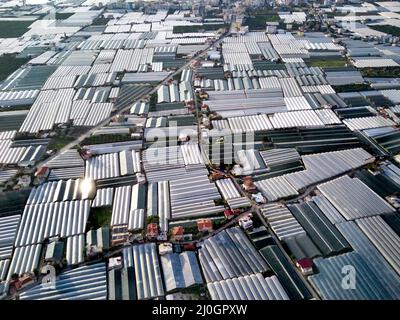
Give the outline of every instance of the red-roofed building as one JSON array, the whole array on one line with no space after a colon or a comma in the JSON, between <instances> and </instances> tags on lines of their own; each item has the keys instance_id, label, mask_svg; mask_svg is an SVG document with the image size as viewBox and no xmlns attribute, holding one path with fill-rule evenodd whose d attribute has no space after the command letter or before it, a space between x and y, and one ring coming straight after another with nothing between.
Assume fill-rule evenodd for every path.
<instances>
[{"instance_id":1,"label":"red-roofed building","mask_svg":"<svg viewBox=\"0 0 400 320\"><path fill-rule=\"evenodd\" d=\"M178 227L173 227L171 230L171 234L170 239L174 241L181 241L183 237L184 233L184 228L181 226L176 226Z\"/></svg>"},{"instance_id":2,"label":"red-roofed building","mask_svg":"<svg viewBox=\"0 0 400 320\"><path fill-rule=\"evenodd\" d=\"M50 171L48 167L42 166L44 167L40 167L36 170L35 175L35 177L42 178L44 178L48 176Z\"/></svg>"},{"instance_id":3,"label":"red-roofed building","mask_svg":"<svg viewBox=\"0 0 400 320\"><path fill-rule=\"evenodd\" d=\"M301 272L305 275L308 275L313 273L313 263L312 259L308 258L305 258L298 260L296 264L297 267L300 268Z\"/></svg>"},{"instance_id":4,"label":"red-roofed building","mask_svg":"<svg viewBox=\"0 0 400 320\"><path fill-rule=\"evenodd\" d=\"M234 217L234 212L232 210L228 209L226 209L225 211L224 209L224 214L226 219L230 219Z\"/></svg>"},{"instance_id":5,"label":"red-roofed building","mask_svg":"<svg viewBox=\"0 0 400 320\"><path fill-rule=\"evenodd\" d=\"M147 225L147 233L146 235L149 240L156 240L158 235L158 225L155 223L151 223Z\"/></svg>"},{"instance_id":6,"label":"red-roofed building","mask_svg":"<svg viewBox=\"0 0 400 320\"><path fill-rule=\"evenodd\" d=\"M202 220L197 220L197 225L199 232L212 232L213 230L213 225L211 220L209 219L200 219Z\"/></svg>"}]
</instances>

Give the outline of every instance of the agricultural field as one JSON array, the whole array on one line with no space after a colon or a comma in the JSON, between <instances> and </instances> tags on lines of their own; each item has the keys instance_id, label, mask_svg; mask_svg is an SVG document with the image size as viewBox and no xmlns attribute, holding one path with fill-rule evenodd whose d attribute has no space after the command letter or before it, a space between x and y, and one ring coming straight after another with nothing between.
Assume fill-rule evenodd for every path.
<instances>
[{"instance_id":1,"label":"agricultural field","mask_svg":"<svg viewBox=\"0 0 400 320\"><path fill-rule=\"evenodd\" d=\"M250 30L262 30L266 28L266 23L269 22L279 22L280 20L279 16L277 14L273 13L268 13L270 14L256 14L251 16L246 19L246 23L249 27Z\"/></svg>"},{"instance_id":2,"label":"agricultural field","mask_svg":"<svg viewBox=\"0 0 400 320\"><path fill-rule=\"evenodd\" d=\"M110 207L104 207L102 208L93 208L90 213L88 220L88 229L96 229L101 227L105 227L109 225L111 221L112 212L112 208Z\"/></svg>"},{"instance_id":3,"label":"agricultural field","mask_svg":"<svg viewBox=\"0 0 400 320\"><path fill-rule=\"evenodd\" d=\"M228 28L229 26L229 24L203 24L205 25L193 26L174 26L173 29L173 33L190 33L199 32L203 30L206 31L214 31L223 28Z\"/></svg>"},{"instance_id":4,"label":"agricultural field","mask_svg":"<svg viewBox=\"0 0 400 320\"><path fill-rule=\"evenodd\" d=\"M5 79L13 72L30 60L30 58L16 58L16 54L5 54L1 56L0 57L0 81ZM0 33L1 31L1 26L0 28Z\"/></svg>"},{"instance_id":5,"label":"agricultural field","mask_svg":"<svg viewBox=\"0 0 400 320\"><path fill-rule=\"evenodd\" d=\"M395 36L400 36L400 28L395 26L387 25L369 25L369 29L370 28L374 30L382 32Z\"/></svg>"},{"instance_id":6,"label":"agricultural field","mask_svg":"<svg viewBox=\"0 0 400 320\"><path fill-rule=\"evenodd\" d=\"M400 67L384 67L380 68L364 68L360 70L363 76L366 77L380 77L385 78L398 77L400 73Z\"/></svg>"},{"instance_id":7,"label":"agricultural field","mask_svg":"<svg viewBox=\"0 0 400 320\"><path fill-rule=\"evenodd\" d=\"M363 91L372 90L370 86L367 84L350 84L352 85L347 85L333 86L334 89L337 93L346 92Z\"/></svg>"},{"instance_id":8,"label":"agricultural field","mask_svg":"<svg viewBox=\"0 0 400 320\"><path fill-rule=\"evenodd\" d=\"M28 27L32 24L33 21L24 21L18 20L20 21L0 21L0 38L16 38L21 36L28 31Z\"/></svg>"},{"instance_id":9,"label":"agricultural field","mask_svg":"<svg viewBox=\"0 0 400 320\"><path fill-rule=\"evenodd\" d=\"M312 67L319 67L323 68L336 67L344 67L346 63L346 61L345 60L341 58L337 58L331 59L327 58L327 59L315 59L310 60L307 64Z\"/></svg>"}]
</instances>

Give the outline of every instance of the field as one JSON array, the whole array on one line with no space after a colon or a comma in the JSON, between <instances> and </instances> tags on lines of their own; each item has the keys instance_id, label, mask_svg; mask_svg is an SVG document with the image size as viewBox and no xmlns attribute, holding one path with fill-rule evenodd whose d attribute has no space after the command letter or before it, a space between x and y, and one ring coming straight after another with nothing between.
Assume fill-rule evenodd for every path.
<instances>
[{"instance_id":1,"label":"field","mask_svg":"<svg viewBox=\"0 0 400 320\"><path fill-rule=\"evenodd\" d=\"M315 67L327 68L332 67L344 67L346 62L345 61L345 60L341 58L327 59L329 58L325 59L311 60L307 63L308 66Z\"/></svg>"},{"instance_id":2,"label":"field","mask_svg":"<svg viewBox=\"0 0 400 320\"><path fill-rule=\"evenodd\" d=\"M89 215L88 222L88 229L97 229L101 227L107 227L110 225L112 213L112 208L110 207L105 207L101 208L92 208Z\"/></svg>"},{"instance_id":3,"label":"field","mask_svg":"<svg viewBox=\"0 0 400 320\"><path fill-rule=\"evenodd\" d=\"M369 25L370 28L374 30L382 32L395 36L400 36L400 28L395 26L387 25Z\"/></svg>"},{"instance_id":4,"label":"field","mask_svg":"<svg viewBox=\"0 0 400 320\"><path fill-rule=\"evenodd\" d=\"M119 142L130 141L131 139L129 135L112 134L109 134L105 135L93 135L88 138L87 138L81 143L84 145L100 144L107 143L112 143Z\"/></svg>"},{"instance_id":5,"label":"field","mask_svg":"<svg viewBox=\"0 0 400 320\"><path fill-rule=\"evenodd\" d=\"M60 13L56 12L56 20L64 20L68 18L74 14L72 13Z\"/></svg>"},{"instance_id":6,"label":"field","mask_svg":"<svg viewBox=\"0 0 400 320\"><path fill-rule=\"evenodd\" d=\"M336 86L332 86L334 90L338 93L343 92L364 91L372 90L370 86L367 84L353 84L349 85L344 85Z\"/></svg>"},{"instance_id":7,"label":"field","mask_svg":"<svg viewBox=\"0 0 400 320\"><path fill-rule=\"evenodd\" d=\"M385 67L381 68L366 68L360 69L361 72L364 77L398 77L400 73L400 67Z\"/></svg>"},{"instance_id":8,"label":"field","mask_svg":"<svg viewBox=\"0 0 400 320\"><path fill-rule=\"evenodd\" d=\"M0 38L17 38L21 36L28 31L28 27L34 22L32 21L0 21Z\"/></svg>"},{"instance_id":9,"label":"field","mask_svg":"<svg viewBox=\"0 0 400 320\"><path fill-rule=\"evenodd\" d=\"M215 31L222 28L228 28L229 26L229 24L203 24L205 25L193 26L174 26L173 29L173 33L183 33L198 32L202 30L207 31Z\"/></svg>"},{"instance_id":10,"label":"field","mask_svg":"<svg viewBox=\"0 0 400 320\"><path fill-rule=\"evenodd\" d=\"M6 79L10 74L16 70L21 66L30 60L30 58L16 58L15 54L5 54L1 56L0 57L0 81ZM0 28L0 33L1 31L1 26Z\"/></svg>"},{"instance_id":11,"label":"field","mask_svg":"<svg viewBox=\"0 0 400 320\"><path fill-rule=\"evenodd\" d=\"M48 149L51 150L59 150L69 143L74 140L74 138L60 134L56 135L58 136L52 138L48 146Z\"/></svg>"},{"instance_id":12,"label":"field","mask_svg":"<svg viewBox=\"0 0 400 320\"><path fill-rule=\"evenodd\" d=\"M271 13L273 14L259 14L251 16L246 19L245 24L248 25L250 30L265 30L266 26L266 22L279 22L280 20L279 16L277 14Z\"/></svg>"}]
</instances>

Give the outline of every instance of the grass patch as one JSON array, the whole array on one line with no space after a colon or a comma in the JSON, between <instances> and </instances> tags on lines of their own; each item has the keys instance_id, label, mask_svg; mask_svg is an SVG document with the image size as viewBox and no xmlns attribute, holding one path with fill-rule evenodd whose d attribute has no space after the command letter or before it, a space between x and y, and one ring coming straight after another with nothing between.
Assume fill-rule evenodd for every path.
<instances>
[{"instance_id":1,"label":"grass patch","mask_svg":"<svg viewBox=\"0 0 400 320\"><path fill-rule=\"evenodd\" d=\"M82 145L91 145L95 144L112 143L118 142L131 141L132 140L130 136L129 135L113 134L107 134L103 135L94 135L87 138L82 142Z\"/></svg>"},{"instance_id":2,"label":"grass patch","mask_svg":"<svg viewBox=\"0 0 400 320\"><path fill-rule=\"evenodd\" d=\"M5 79L13 72L30 60L30 58L16 58L16 54L5 54L1 56L0 57L0 81ZM0 33L1 31L2 30L0 26Z\"/></svg>"},{"instance_id":3,"label":"grass patch","mask_svg":"<svg viewBox=\"0 0 400 320\"><path fill-rule=\"evenodd\" d=\"M385 67L381 68L364 68L360 69L361 74L365 77L398 77L400 73L400 67Z\"/></svg>"},{"instance_id":4,"label":"grass patch","mask_svg":"<svg viewBox=\"0 0 400 320\"><path fill-rule=\"evenodd\" d=\"M373 90L372 89L368 84L352 84L350 85L346 85L332 86L334 90L338 93L344 92L363 91Z\"/></svg>"},{"instance_id":5,"label":"grass patch","mask_svg":"<svg viewBox=\"0 0 400 320\"><path fill-rule=\"evenodd\" d=\"M281 20L279 16L276 11L275 11L270 7L266 7L264 8L260 8L247 10L247 16L245 19L245 25L248 25L250 30L265 30L267 21L268 22L280 22Z\"/></svg>"},{"instance_id":6,"label":"grass patch","mask_svg":"<svg viewBox=\"0 0 400 320\"><path fill-rule=\"evenodd\" d=\"M0 38L17 38L21 36L28 31L28 27L34 22L32 21L0 21Z\"/></svg>"},{"instance_id":7,"label":"grass patch","mask_svg":"<svg viewBox=\"0 0 400 320\"><path fill-rule=\"evenodd\" d=\"M395 26L387 25L370 25L369 27L374 30L382 32L395 36L400 36L400 28Z\"/></svg>"},{"instance_id":8,"label":"grass patch","mask_svg":"<svg viewBox=\"0 0 400 320\"><path fill-rule=\"evenodd\" d=\"M157 92L153 92L155 93L152 93L149 100L149 104L150 108L154 108L156 105L158 100L158 96Z\"/></svg>"},{"instance_id":9,"label":"grass patch","mask_svg":"<svg viewBox=\"0 0 400 320\"><path fill-rule=\"evenodd\" d=\"M340 59L337 58L333 59L325 59L311 60L308 62L307 63L308 66L313 67L329 68L330 67L344 67L346 63L347 62L343 59Z\"/></svg>"},{"instance_id":10,"label":"grass patch","mask_svg":"<svg viewBox=\"0 0 400 320\"><path fill-rule=\"evenodd\" d=\"M222 28L226 28L225 29L229 27L229 24L203 24L205 25L187 26L174 26L173 29L173 33L189 33L205 31L214 31L218 30Z\"/></svg>"},{"instance_id":11,"label":"grass patch","mask_svg":"<svg viewBox=\"0 0 400 320\"><path fill-rule=\"evenodd\" d=\"M97 229L101 227L107 227L110 225L111 221L112 211L112 207L110 206L111 207L92 208L90 211L87 225L88 229L88 230L93 229Z\"/></svg>"},{"instance_id":12,"label":"grass patch","mask_svg":"<svg viewBox=\"0 0 400 320\"><path fill-rule=\"evenodd\" d=\"M154 223L158 224L159 222L159 217L157 216L148 216L146 219L146 223L149 224Z\"/></svg>"},{"instance_id":13,"label":"grass patch","mask_svg":"<svg viewBox=\"0 0 400 320\"><path fill-rule=\"evenodd\" d=\"M51 150L59 150L69 143L73 141L74 139L73 137L62 135L58 135L54 137L52 137L50 142L48 146L48 149Z\"/></svg>"}]
</instances>

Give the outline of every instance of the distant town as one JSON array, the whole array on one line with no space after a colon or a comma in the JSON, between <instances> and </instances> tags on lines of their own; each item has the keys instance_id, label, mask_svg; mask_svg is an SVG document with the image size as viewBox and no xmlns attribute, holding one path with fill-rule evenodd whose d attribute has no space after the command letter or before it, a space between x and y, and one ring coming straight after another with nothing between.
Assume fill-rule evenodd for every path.
<instances>
[{"instance_id":1,"label":"distant town","mask_svg":"<svg viewBox=\"0 0 400 320\"><path fill-rule=\"evenodd\" d=\"M0 300L157 300L153 314L189 315L188 308L164 309L159 300L400 300L400 1L280 1L179 0L175 1L97 0L0 0Z\"/></svg>"}]
</instances>

